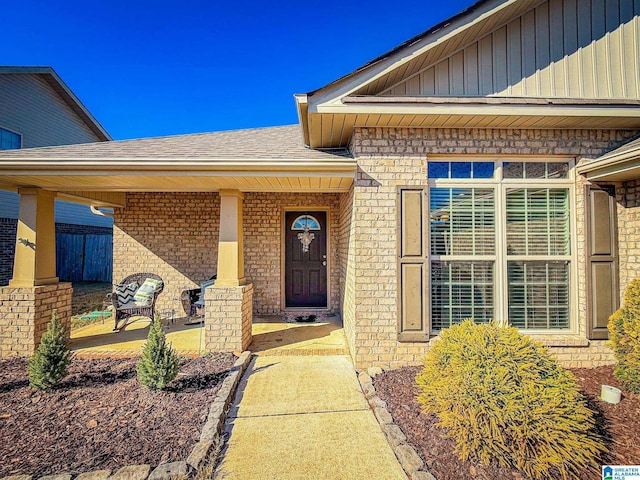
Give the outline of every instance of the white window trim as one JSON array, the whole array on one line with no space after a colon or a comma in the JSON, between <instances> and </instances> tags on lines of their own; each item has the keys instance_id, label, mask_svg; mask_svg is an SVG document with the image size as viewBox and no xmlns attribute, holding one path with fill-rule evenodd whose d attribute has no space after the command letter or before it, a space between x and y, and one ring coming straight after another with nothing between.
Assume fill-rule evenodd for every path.
<instances>
[{"instance_id":1,"label":"white window trim","mask_svg":"<svg viewBox=\"0 0 640 480\"><path fill-rule=\"evenodd\" d=\"M537 256L527 255L510 257L519 260L550 260L569 261L569 329L519 329L528 335L578 335L578 294L577 229L575 175L575 157L529 156L524 157L516 156L475 156L457 155L451 156L428 157L428 163L478 161L485 162L494 161L496 165L494 177L490 179L468 179L462 178L428 179L427 199L428 213L430 209L430 188L495 188L495 234L496 244L495 255L431 255L431 221L427 218L428 283L426 287L426 294L429 298L429 312L431 312L431 261L463 261L467 260L494 261L494 297L495 319L508 319L508 301L506 240L506 192L508 188L521 187L567 188L569 192L569 231L570 255L560 256ZM569 170L566 179L502 179L503 162L569 162ZM432 335L438 335L441 330L431 330ZM430 326L433 319L429 318Z\"/></svg>"}]
</instances>

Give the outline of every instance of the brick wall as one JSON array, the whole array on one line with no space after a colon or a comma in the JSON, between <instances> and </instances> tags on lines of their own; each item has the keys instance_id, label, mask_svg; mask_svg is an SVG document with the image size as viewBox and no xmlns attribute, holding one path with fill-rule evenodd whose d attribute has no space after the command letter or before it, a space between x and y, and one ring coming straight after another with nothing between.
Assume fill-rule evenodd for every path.
<instances>
[{"instance_id":1,"label":"brick wall","mask_svg":"<svg viewBox=\"0 0 640 480\"><path fill-rule=\"evenodd\" d=\"M616 190L618 205L618 228L620 283L621 305L624 290L630 281L640 276L640 180L623 182Z\"/></svg>"},{"instance_id":2,"label":"brick wall","mask_svg":"<svg viewBox=\"0 0 640 480\"><path fill-rule=\"evenodd\" d=\"M250 284L238 287L213 287L205 290L205 329L205 351L231 351L242 352L248 347L252 339L252 321L253 285Z\"/></svg>"},{"instance_id":3,"label":"brick wall","mask_svg":"<svg viewBox=\"0 0 640 480\"><path fill-rule=\"evenodd\" d=\"M355 266L355 348L352 352L358 369L373 365L391 368L411 363L419 363L427 348L428 344L397 342L397 289L396 207L397 185L427 185L427 159L429 154L552 155L571 155L577 158L594 158L622 144L638 132L631 131L595 130L527 130L355 128L350 149L358 161L359 169L354 189L352 222L356 225L355 246L352 260ZM567 364L581 365L610 362L610 353L600 342L583 342L588 346L556 345L552 349ZM584 267L584 204L581 187L576 187L577 204L576 208L578 243L576 255L578 267L578 324L581 335L585 332Z\"/></svg>"},{"instance_id":4,"label":"brick wall","mask_svg":"<svg viewBox=\"0 0 640 480\"><path fill-rule=\"evenodd\" d=\"M15 356L30 356L40 343L42 335L45 331L53 310L57 309L57 317L65 326L69 335L70 333L72 287L70 283L60 283L58 284L34 287L24 287L18 288L4 287L0 288L0 332L0 359Z\"/></svg>"},{"instance_id":5,"label":"brick wall","mask_svg":"<svg viewBox=\"0 0 640 480\"><path fill-rule=\"evenodd\" d=\"M345 333L350 352L355 353L356 324L355 285L356 285L354 257L356 245L355 238L356 224L352 217L354 194L354 188L353 185L348 193L340 195L339 216L339 247L338 272L340 276L340 297L342 301L340 310Z\"/></svg>"},{"instance_id":6,"label":"brick wall","mask_svg":"<svg viewBox=\"0 0 640 480\"><path fill-rule=\"evenodd\" d=\"M246 193L244 203L244 225L245 274L247 281L254 284L254 312L262 314L272 314L279 313L283 307L281 297L281 271L283 236L282 231L284 212L287 208L307 207L311 210L315 207L329 207L328 219L329 231L327 255L329 263L329 303L330 310L340 309L340 276L337 268L339 239L339 194L303 193Z\"/></svg>"},{"instance_id":7,"label":"brick wall","mask_svg":"<svg viewBox=\"0 0 640 480\"><path fill-rule=\"evenodd\" d=\"M0 218L0 286L8 285L13 273L13 266L15 251L15 246L17 223L17 219L4 218ZM64 233L67 234L77 234L110 235L113 233L113 228L105 227L57 223L56 226L56 234Z\"/></svg>"},{"instance_id":8,"label":"brick wall","mask_svg":"<svg viewBox=\"0 0 640 480\"><path fill-rule=\"evenodd\" d=\"M219 228L220 201L217 193L128 193L126 208L114 209L114 283L133 273L147 271L160 275L165 280L165 289L158 299L158 309L174 308L179 315L184 314L180 302L180 293L186 288L193 288L216 272ZM337 269L339 224L339 198L338 194L270 193L246 193L243 206L245 273L248 282L253 284L253 311L263 314L277 314L282 310L281 296L282 225L284 212L287 207L328 207L330 232L328 253L330 264L330 309L340 309L340 276Z\"/></svg>"}]
</instances>

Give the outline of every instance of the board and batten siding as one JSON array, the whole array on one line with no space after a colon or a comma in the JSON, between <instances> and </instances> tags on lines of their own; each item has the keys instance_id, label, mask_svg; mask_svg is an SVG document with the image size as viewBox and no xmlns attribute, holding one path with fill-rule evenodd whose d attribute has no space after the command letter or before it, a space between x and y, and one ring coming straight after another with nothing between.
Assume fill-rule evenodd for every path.
<instances>
[{"instance_id":1,"label":"board and batten siding","mask_svg":"<svg viewBox=\"0 0 640 480\"><path fill-rule=\"evenodd\" d=\"M379 95L402 96L508 96L617 99L640 99L640 0L549 0L446 58L425 68L384 91Z\"/></svg>"},{"instance_id":2,"label":"board and batten siding","mask_svg":"<svg viewBox=\"0 0 640 480\"><path fill-rule=\"evenodd\" d=\"M13 131L22 135L22 148L28 148L94 142L100 140L54 90L44 81L35 75L19 74L2 74L0 78L0 127Z\"/></svg>"}]
</instances>

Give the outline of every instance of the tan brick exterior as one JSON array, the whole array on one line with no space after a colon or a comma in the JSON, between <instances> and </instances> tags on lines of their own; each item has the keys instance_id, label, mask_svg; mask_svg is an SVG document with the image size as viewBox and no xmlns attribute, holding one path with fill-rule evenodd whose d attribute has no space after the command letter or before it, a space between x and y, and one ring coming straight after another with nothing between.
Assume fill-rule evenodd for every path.
<instances>
[{"instance_id":1,"label":"tan brick exterior","mask_svg":"<svg viewBox=\"0 0 640 480\"><path fill-rule=\"evenodd\" d=\"M621 304L624 290L630 281L640 276L640 180L621 183L616 190L618 203L618 227L620 282Z\"/></svg>"},{"instance_id":2,"label":"tan brick exterior","mask_svg":"<svg viewBox=\"0 0 640 480\"><path fill-rule=\"evenodd\" d=\"M356 224L353 218L354 187L352 186L349 192L340 196L339 219L339 246L338 250L339 256L337 268L340 276L340 297L342 301L340 309L348 345L351 352L355 352L356 330L356 309L355 300L356 296L355 287L356 289L355 264L354 262L356 246Z\"/></svg>"},{"instance_id":3,"label":"tan brick exterior","mask_svg":"<svg viewBox=\"0 0 640 480\"><path fill-rule=\"evenodd\" d=\"M219 229L220 199L217 193L128 193L126 208L114 209L114 283L119 282L128 275L139 272L149 272L159 274L165 282L165 289L158 299L158 310L175 309L178 316L183 314L180 297L182 290L196 287L216 272ZM328 210L330 287L329 295L330 309L340 310L340 276L338 266L339 230L339 194L271 193L246 193L243 205L245 272L247 282L254 285L254 312L262 314L278 314L282 309L281 291L282 231L284 212L287 208L322 208Z\"/></svg>"},{"instance_id":4,"label":"tan brick exterior","mask_svg":"<svg viewBox=\"0 0 640 480\"><path fill-rule=\"evenodd\" d=\"M358 161L359 169L354 191L352 221L355 225L355 250L348 260L355 265L355 297L352 302L355 306L355 314L344 316L345 330L355 329L355 347L351 353L358 369L374 365L388 368L420 363L429 344L397 342L397 278L396 199L398 186L427 186L427 155L457 154L462 155L570 155L578 159L596 157L622 144L637 133L629 131L565 130L524 130L356 128L350 149ZM584 336L586 325L584 253L584 207L582 182L579 178L576 188L576 207L578 246L576 257L578 268L578 331L576 342L586 346L577 346L571 342L550 348L566 365L591 365L612 362L611 354L601 342L588 342ZM555 346L559 343L548 338L540 339Z\"/></svg>"},{"instance_id":5,"label":"tan brick exterior","mask_svg":"<svg viewBox=\"0 0 640 480\"><path fill-rule=\"evenodd\" d=\"M206 351L245 351L251 342L253 291L253 284L236 287L210 287L205 290L205 307L204 342Z\"/></svg>"},{"instance_id":6,"label":"tan brick exterior","mask_svg":"<svg viewBox=\"0 0 640 480\"><path fill-rule=\"evenodd\" d=\"M67 332L70 336L71 299L73 290L71 283L60 283L52 285L19 288L5 287L0 288L0 358L6 358L14 356L30 356L38 346L47 324L51 319L52 310L56 309L58 320L65 325Z\"/></svg>"}]
</instances>

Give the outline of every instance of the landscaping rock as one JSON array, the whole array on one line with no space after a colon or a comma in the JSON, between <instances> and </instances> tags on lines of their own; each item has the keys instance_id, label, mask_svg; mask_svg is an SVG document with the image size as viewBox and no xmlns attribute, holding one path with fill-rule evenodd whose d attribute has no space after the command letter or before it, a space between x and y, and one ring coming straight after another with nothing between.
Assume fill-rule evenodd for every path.
<instances>
[{"instance_id":1,"label":"landscaping rock","mask_svg":"<svg viewBox=\"0 0 640 480\"><path fill-rule=\"evenodd\" d=\"M197 471L202 465L211 451L214 445L214 442L210 440L201 441L197 443L186 460L187 464Z\"/></svg>"},{"instance_id":2,"label":"landscaping rock","mask_svg":"<svg viewBox=\"0 0 640 480\"><path fill-rule=\"evenodd\" d=\"M203 427L201 433L200 437L200 441L204 441L208 440L211 441L215 440L218 435L219 429L221 428L220 423L220 419L216 420L208 420Z\"/></svg>"},{"instance_id":3,"label":"landscaping rock","mask_svg":"<svg viewBox=\"0 0 640 480\"><path fill-rule=\"evenodd\" d=\"M378 375L382 373L382 369L379 367L370 367L367 369L367 373L368 373L370 377L374 378Z\"/></svg>"},{"instance_id":4,"label":"landscaping rock","mask_svg":"<svg viewBox=\"0 0 640 480\"><path fill-rule=\"evenodd\" d=\"M44 476L39 479L40 480L71 480L72 476L71 474L67 474L61 473L62 474L57 474Z\"/></svg>"},{"instance_id":5,"label":"landscaping rock","mask_svg":"<svg viewBox=\"0 0 640 480\"><path fill-rule=\"evenodd\" d=\"M109 470L95 470L97 471L88 472L80 474L75 480L107 480L110 475L111 471Z\"/></svg>"},{"instance_id":6,"label":"landscaping rock","mask_svg":"<svg viewBox=\"0 0 640 480\"><path fill-rule=\"evenodd\" d=\"M378 407L374 409L374 413L380 424L389 424L393 422L393 420L390 414L385 408Z\"/></svg>"},{"instance_id":7,"label":"landscaping rock","mask_svg":"<svg viewBox=\"0 0 640 480\"><path fill-rule=\"evenodd\" d=\"M240 367L241 370L245 370L244 369L251 356L251 352L249 351L244 351L236 361L234 364L234 367Z\"/></svg>"},{"instance_id":8,"label":"landscaping rock","mask_svg":"<svg viewBox=\"0 0 640 480\"><path fill-rule=\"evenodd\" d=\"M359 374L358 378L361 384L370 383L372 383L372 377L367 374L368 373L363 372Z\"/></svg>"},{"instance_id":9,"label":"landscaping rock","mask_svg":"<svg viewBox=\"0 0 640 480\"><path fill-rule=\"evenodd\" d=\"M424 465L422 460L412 447L407 444L402 444L393 448L402 466L407 473L411 475L425 466Z\"/></svg>"},{"instance_id":10,"label":"landscaping rock","mask_svg":"<svg viewBox=\"0 0 640 480\"><path fill-rule=\"evenodd\" d=\"M393 424L387 424L385 425L381 425L381 428L387 439L390 444L395 447L400 445L406 443L407 439L405 435L402 431L397 425Z\"/></svg>"},{"instance_id":11,"label":"landscaping rock","mask_svg":"<svg viewBox=\"0 0 640 480\"><path fill-rule=\"evenodd\" d=\"M436 480L436 479L431 473L424 471L419 470L414 472L410 475L410 480Z\"/></svg>"},{"instance_id":12,"label":"landscaping rock","mask_svg":"<svg viewBox=\"0 0 640 480\"><path fill-rule=\"evenodd\" d=\"M374 409L377 407L383 408L387 409L387 403L381 399L376 395L371 397L372 398L368 398L368 402L371 408Z\"/></svg>"},{"instance_id":13,"label":"landscaping rock","mask_svg":"<svg viewBox=\"0 0 640 480\"><path fill-rule=\"evenodd\" d=\"M377 395L374 387L372 383L363 383L361 386L364 394L366 398L370 398Z\"/></svg>"},{"instance_id":14,"label":"landscaping rock","mask_svg":"<svg viewBox=\"0 0 640 480\"><path fill-rule=\"evenodd\" d=\"M120 469L113 475L108 480L144 480L148 477L150 470L150 465L130 465L124 467Z\"/></svg>"},{"instance_id":15,"label":"landscaping rock","mask_svg":"<svg viewBox=\"0 0 640 480\"><path fill-rule=\"evenodd\" d=\"M172 480L186 477L188 469L187 463L184 460L179 462L174 462L170 463L162 464L155 468L149 477L149 480Z\"/></svg>"},{"instance_id":16,"label":"landscaping rock","mask_svg":"<svg viewBox=\"0 0 640 480\"><path fill-rule=\"evenodd\" d=\"M0 480L32 480L32 476L30 475L14 475L12 476L8 476L1 479Z\"/></svg>"}]
</instances>

